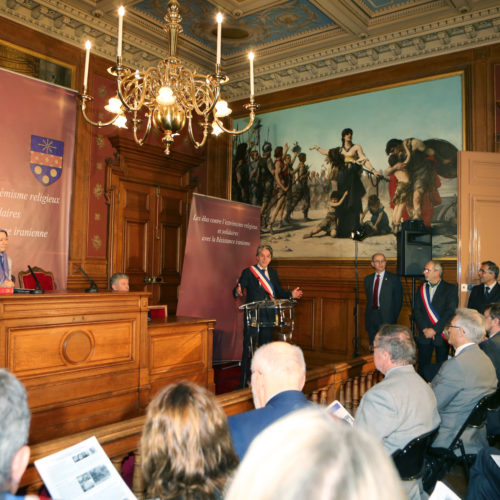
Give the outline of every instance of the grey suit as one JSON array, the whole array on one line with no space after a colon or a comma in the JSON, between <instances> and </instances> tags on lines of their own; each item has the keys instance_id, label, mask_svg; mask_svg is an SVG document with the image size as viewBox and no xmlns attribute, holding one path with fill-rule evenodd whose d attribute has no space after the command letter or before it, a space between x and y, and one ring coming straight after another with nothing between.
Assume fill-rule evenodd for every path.
<instances>
[{"instance_id":1,"label":"grey suit","mask_svg":"<svg viewBox=\"0 0 500 500\"><path fill-rule=\"evenodd\" d=\"M440 420L435 396L429 386L415 371L411 364L390 369L383 380L370 389L363 397L361 401L355 417L355 425L364 427L370 432L380 438L386 451L391 454L398 449L402 449L410 440L435 428L439 425Z\"/></svg>"},{"instance_id":2,"label":"grey suit","mask_svg":"<svg viewBox=\"0 0 500 500\"><path fill-rule=\"evenodd\" d=\"M387 452L391 454L398 449L402 449L413 439L436 428L440 422L436 399L428 384L416 373L412 365L405 365L390 369L386 374L384 379L373 387L363 396L355 418L355 425L362 427L379 438ZM420 481L404 481L403 485L410 500L420 500L422 490Z\"/></svg>"},{"instance_id":3,"label":"grey suit","mask_svg":"<svg viewBox=\"0 0 500 500\"><path fill-rule=\"evenodd\" d=\"M448 447L467 418L475 405L482 397L495 391L497 386L497 380L494 367L487 355L483 353L477 344L473 344L464 348L459 354L443 363L439 371L433 380L431 386L435 394L442 423L437 436L433 444L434 447ZM467 429L462 436L466 453L476 453L481 448L487 445L485 427L478 429Z\"/></svg>"}]
</instances>

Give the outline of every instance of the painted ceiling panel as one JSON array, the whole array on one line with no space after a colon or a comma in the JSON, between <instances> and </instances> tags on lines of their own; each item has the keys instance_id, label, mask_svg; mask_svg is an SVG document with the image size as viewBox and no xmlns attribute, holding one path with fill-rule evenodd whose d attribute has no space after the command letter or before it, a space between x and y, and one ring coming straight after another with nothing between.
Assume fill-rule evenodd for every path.
<instances>
[{"instance_id":1,"label":"painted ceiling panel","mask_svg":"<svg viewBox=\"0 0 500 500\"><path fill-rule=\"evenodd\" d=\"M274 42L305 33L313 33L325 28L335 27L333 21L307 0L289 0L277 6L261 10L252 14L235 17L228 13L224 13L222 52L227 55L240 50ZM219 8L205 0L179 0L183 30L186 35L215 49L216 39L216 27L215 18ZM166 12L167 2L156 0L144 0L136 4L133 8L161 22Z\"/></svg>"}]
</instances>

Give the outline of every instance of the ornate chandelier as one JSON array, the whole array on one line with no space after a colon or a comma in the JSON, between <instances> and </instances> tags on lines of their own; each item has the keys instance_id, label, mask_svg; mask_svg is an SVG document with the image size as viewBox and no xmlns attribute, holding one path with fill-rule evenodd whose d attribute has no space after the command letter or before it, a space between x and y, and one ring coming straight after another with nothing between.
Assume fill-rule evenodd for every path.
<instances>
[{"instance_id":1,"label":"ornate chandelier","mask_svg":"<svg viewBox=\"0 0 500 500\"><path fill-rule=\"evenodd\" d=\"M105 109L114 115L108 122L92 121L86 114L87 102L94 99L87 94L88 72L91 43L87 40L85 46L86 50L83 91L79 96L84 119L93 126L102 127L112 125L122 128L127 128L126 121L131 120L135 142L143 146L153 126L163 133L162 141L165 146L165 154L169 156L171 144L187 122L189 136L197 149L205 144L210 131L216 136L223 132L235 135L243 133L252 126L258 106L254 101L253 52L249 53L250 67L250 102L244 106L249 112L249 123L241 130L226 129L221 119L232 113L226 101L221 98L221 87L228 81L228 77L221 72L221 34L222 14L217 14L217 54L214 74L204 75L193 72L184 66L177 56L177 38L182 31L178 0L170 0L165 17L165 28L169 41L169 56L155 67L150 67L146 70L132 69L122 65L122 46L124 7L118 9L119 20L117 58L116 66L109 68L108 72L116 78L117 95L110 99ZM202 131L201 140L197 140L193 131L193 118L199 120ZM145 130L141 130L141 124L146 121Z\"/></svg>"}]
</instances>

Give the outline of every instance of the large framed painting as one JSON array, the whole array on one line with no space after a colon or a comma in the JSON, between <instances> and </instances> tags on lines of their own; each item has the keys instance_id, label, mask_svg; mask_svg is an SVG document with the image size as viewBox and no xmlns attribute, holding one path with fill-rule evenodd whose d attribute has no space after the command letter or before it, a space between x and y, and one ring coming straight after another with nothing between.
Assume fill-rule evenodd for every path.
<instances>
[{"instance_id":1,"label":"large framed painting","mask_svg":"<svg viewBox=\"0 0 500 500\"><path fill-rule=\"evenodd\" d=\"M396 257L396 235L404 221L413 220L432 228L434 257L455 257L457 242L457 152L464 147L464 119L463 76L460 72L355 94L260 114L249 131L234 138L231 183L232 199L261 206L261 242L272 245L276 256L294 258L345 258L353 255L353 234L359 239L359 257L368 257L379 251L390 257ZM233 127L241 129L246 125L246 119L234 119Z\"/></svg>"}]
</instances>

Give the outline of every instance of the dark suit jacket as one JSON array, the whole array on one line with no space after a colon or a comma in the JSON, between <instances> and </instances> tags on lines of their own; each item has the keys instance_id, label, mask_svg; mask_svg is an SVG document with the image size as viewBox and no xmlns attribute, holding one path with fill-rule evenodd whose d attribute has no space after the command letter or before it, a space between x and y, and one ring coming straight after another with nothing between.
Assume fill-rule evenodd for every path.
<instances>
[{"instance_id":1,"label":"dark suit jacket","mask_svg":"<svg viewBox=\"0 0 500 500\"><path fill-rule=\"evenodd\" d=\"M268 299L269 299L269 295L261 285L259 280L252 273L249 268L245 268L242 273L238 281L242 289L246 289L246 303ZM268 266L269 277L275 292L275 298L285 298L289 299L292 295L290 291L287 291L282 288L279 281L277 272ZM236 286L233 292L234 297L236 293Z\"/></svg>"},{"instance_id":2,"label":"dark suit jacket","mask_svg":"<svg viewBox=\"0 0 500 500\"><path fill-rule=\"evenodd\" d=\"M500 302L500 285L497 283L494 287L489 293L488 297L485 297L484 290L485 286L482 284L474 286L471 291L468 302L467 307L478 311L483 314L486 305L496 302Z\"/></svg>"},{"instance_id":3,"label":"dark suit jacket","mask_svg":"<svg viewBox=\"0 0 500 500\"><path fill-rule=\"evenodd\" d=\"M479 346L488 356L491 360L496 370L497 378L500 384L500 332L499 332L491 338L480 343Z\"/></svg>"},{"instance_id":4,"label":"dark suit jacket","mask_svg":"<svg viewBox=\"0 0 500 500\"><path fill-rule=\"evenodd\" d=\"M241 461L252 441L260 432L280 418L287 414L311 404L306 398L302 392L291 390L282 392L276 395L268 401L265 407L249 411L234 415L228 418L228 422L231 432L235 449Z\"/></svg>"},{"instance_id":5,"label":"dark suit jacket","mask_svg":"<svg viewBox=\"0 0 500 500\"><path fill-rule=\"evenodd\" d=\"M403 290L401 282L398 276L386 271L382 280L379 298L379 303L382 320L382 324L396 324L398 320L399 314L402 306L403 294ZM367 302L365 317L365 322L367 330L371 319L373 299L373 289L376 272L365 277L364 283Z\"/></svg>"},{"instance_id":6,"label":"dark suit jacket","mask_svg":"<svg viewBox=\"0 0 500 500\"><path fill-rule=\"evenodd\" d=\"M426 338L422 332L423 329L431 327L435 329L436 333L434 340L434 345L442 345L444 342L441 333L445 327L455 315L455 311L458 306L458 294L456 286L441 280L434 294L431 304L440 318L436 325L433 325L427 314L421 295L421 288L427 284L424 283L419 289L415 298L415 305L413 315L420 332L417 341L423 343L429 343L433 340Z\"/></svg>"}]
</instances>

